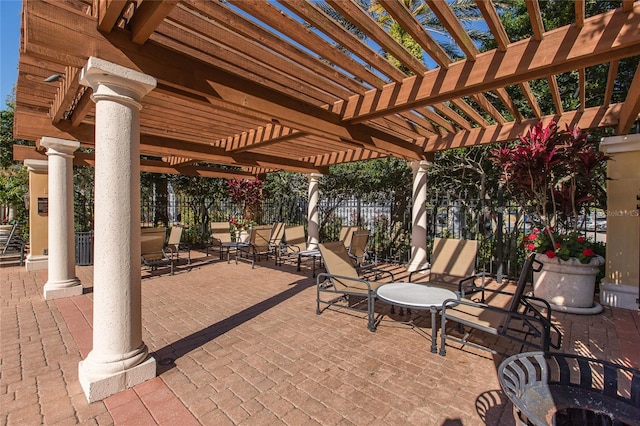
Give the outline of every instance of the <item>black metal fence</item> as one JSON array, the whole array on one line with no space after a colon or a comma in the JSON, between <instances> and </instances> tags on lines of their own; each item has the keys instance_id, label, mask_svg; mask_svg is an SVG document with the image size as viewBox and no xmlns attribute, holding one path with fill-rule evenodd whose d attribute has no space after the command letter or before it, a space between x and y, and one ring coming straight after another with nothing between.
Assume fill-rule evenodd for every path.
<instances>
[{"instance_id":1,"label":"black metal fence","mask_svg":"<svg viewBox=\"0 0 640 426\"><path fill-rule=\"evenodd\" d=\"M524 260L522 238L532 226L524 212L516 205L497 200L451 199L429 199L426 204L427 224L427 241L431 241L435 236L479 240L478 269L497 277L517 275ZM410 260L411 234L411 207L395 208L393 202L365 202L359 199L329 200L320 200L319 212L320 220L320 241L330 241L338 239L341 226L359 226L370 231L369 249L380 260L404 263ZM171 195L165 198L147 199L141 202L141 217L144 226L171 225L178 222L189 226L182 238L196 247L205 245L210 237L209 223L219 221L226 221L232 216L242 215L239 207L224 199L197 199L181 196ZM307 224L307 200L283 198L276 200L268 200L264 203L260 223L284 222L290 225ZM599 231L603 231L598 215L594 211L582 220L582 230L590 239L597 240ZM92 206L86 206L80 215L76 214L76 220L87 220L86 211L92 212ZM76 230L86 231L87 222L76 223ZM591 227L591 223L599 225Z\"/></svg>"}]
</instances>

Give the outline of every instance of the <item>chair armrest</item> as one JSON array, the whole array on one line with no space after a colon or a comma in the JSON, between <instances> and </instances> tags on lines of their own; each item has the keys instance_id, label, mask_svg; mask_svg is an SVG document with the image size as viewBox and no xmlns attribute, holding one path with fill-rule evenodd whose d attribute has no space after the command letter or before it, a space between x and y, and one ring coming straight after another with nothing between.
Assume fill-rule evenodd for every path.
<instances>
[{"instance_id":1,"label":"chair armrest","mask_svg":"<svg viewBox=\"0 0 640 426\"><path fill-rule=\"evenodd\" d=\"M412 282L412 278L413 274L426 271L431 269L431 265L429 264L427 267L413 271L409 274L408 281L408 282Z\"/></svg>"},{"instance_id":2,"label":"chair armrest","mask_svg":"<svg viewBox=\"0 0 640 426\"><path fill-rule=\"evenodd\" d=\"M375 268L373 265L370 267L366 267L359 269L359 270L363 272L367 275L372 274L378 275L379 274L385 275L385 274L390 276L391 280L391 282L395 282L395 278L393 273L390 271ZM377 281L377 278L373 281Z\"/></svg>"},{"instance_id":3,"label":"chair armrest","mask_svg":"<svg viewBox=\"0 0 640 426\"><path fill-rule=\"evenodd\" d=\"M368 293L376 293L371 288L369 281L364 279L338 275L326 273L319 273L316 279L317 285L318 286L328 278L336 278L342 280L350 281L355 282L359 282L365 284L367 287Z\"/></svg>"}]
</instances>

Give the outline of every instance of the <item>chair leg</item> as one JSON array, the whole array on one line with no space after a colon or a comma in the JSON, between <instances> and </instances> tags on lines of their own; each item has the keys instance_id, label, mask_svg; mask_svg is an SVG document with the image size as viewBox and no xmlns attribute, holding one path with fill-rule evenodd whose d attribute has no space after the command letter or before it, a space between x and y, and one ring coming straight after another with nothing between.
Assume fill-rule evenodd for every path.
<instances>
[{"instance_id":1,"label":"chair leg","mask_svg":"<svg viewBox=\"0 0 640 426\"><path fill-rule=\"evenodd\" d=\"M374 332L376 331L375 318L375 314L374 310L375 306L375 298L373 295L369 295L368 298L368 327L369 331Z\"/></svg>"},{"instance_id":2,"label":"chair leg","mask_svg":"<svg viewBox=\"0 0 640 426\"><path fill-rule=\"evenodd\" d=\"M445 346L446 338L446 328L445 330L446 324L446 318L443 314L441 317L441 334L440 338L441 340L439 354L442 356L446 356L446 350Z\"/></svg>"}]
</instances>

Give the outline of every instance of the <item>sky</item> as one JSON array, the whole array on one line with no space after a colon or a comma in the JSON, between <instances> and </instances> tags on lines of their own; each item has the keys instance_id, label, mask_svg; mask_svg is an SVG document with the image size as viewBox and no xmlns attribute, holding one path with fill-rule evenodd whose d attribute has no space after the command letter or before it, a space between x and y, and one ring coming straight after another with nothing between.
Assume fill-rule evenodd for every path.
<instances>
[{"instance_id":1,"label":"sky","mask_svg":"<svg viewBox=\"0 0 640 426\"><path fill-rule=\"evenodd\" d=\"M17 69L19 54L20 22L21 0L0 0L0 104L0 109L5 109L8 96L12 94L13 88L17 80Z\"/></svg>"}]
</instances>

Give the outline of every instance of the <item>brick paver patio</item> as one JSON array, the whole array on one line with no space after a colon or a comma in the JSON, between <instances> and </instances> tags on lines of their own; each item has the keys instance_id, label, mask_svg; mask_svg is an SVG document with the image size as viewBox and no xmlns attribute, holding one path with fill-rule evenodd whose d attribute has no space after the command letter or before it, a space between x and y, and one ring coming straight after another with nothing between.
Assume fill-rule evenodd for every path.
<instances>
[{"instance_id":1,"label":"brick paver patio","mask_svg":"<svg viewBox=\"0 0 640 426\"><path fill-rule=\"evenodd\" d=\"M512 408L501 391L496 371L502 357L450 347L445 358L430 352L430 328L424 327L427 337L400 323L382 322L375 334L368 331L364 317L330 310L319 316L315 313L315 282L308 269L296 274L294 266L275 267L272 262L261 261L255 270L247 263L234 264L194 254L193 269L181 266L175 276L143 274L143 338L159 364L157 378L99 402L88 405L77 378L78 362L89 353L92 343L92 267L77 267L77 272L86 289L85 295L45 302L41 295L47 272L28 273L19 267L5 267L0 270L2 307L0 400L2 425L144 424L267 425L277 424L296 425L401 425L513 425ZM601 358L640 368L640 312L606 308L603 314L593 316L555 315L564 332L563 351Z\"/></svg>"}]
</instances>

